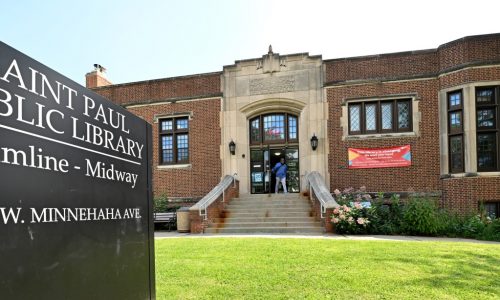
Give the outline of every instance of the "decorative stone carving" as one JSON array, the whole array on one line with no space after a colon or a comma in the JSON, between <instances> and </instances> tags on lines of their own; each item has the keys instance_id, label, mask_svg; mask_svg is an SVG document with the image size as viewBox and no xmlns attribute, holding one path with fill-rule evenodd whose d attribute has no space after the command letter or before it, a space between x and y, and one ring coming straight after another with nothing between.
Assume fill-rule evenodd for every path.
<instances>
[{"instance_id":1,"label":"decorative stone carving","mask_svg":"<svg viewBox=\"0 0 500 300\"><path fill-rule=\"evenodd\" d=\"M272 45L269 45L268 55L263 55L261 60L258 60L256 64L256 68L257 70L262 69L264 74L265 73L272 73L281 71L281 67L286 68L286 60L285 58L281 58L279 54L277 53L275 54L272 49Z\"/></svg>"},{"instance_id":2,"label":"decorative stone carving","mask_svg":"<svg viewBox=\"0 0 500 300\"><path fill-rule=\"evenodd\" d=\"M249 91L250 95L268 94L279 93L291 92L295 90L295 76L282 76L280 77L274 77L257 79L253 79L249 81Z\"/></svg>"}]
</instances>

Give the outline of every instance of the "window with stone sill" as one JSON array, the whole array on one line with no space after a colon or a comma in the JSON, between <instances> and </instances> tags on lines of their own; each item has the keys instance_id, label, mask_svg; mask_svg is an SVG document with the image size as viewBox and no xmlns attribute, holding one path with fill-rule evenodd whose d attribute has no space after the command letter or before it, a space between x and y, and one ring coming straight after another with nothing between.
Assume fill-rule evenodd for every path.
<instances>
[{"instance_id":1,"label":"window with stone sill","mask_svg":"<svg viewBox=\"0 0 500 300\"><path fill-rule=\"evenodd\" d=\"M478 171L500 171L499 161L500 159L499 142L499 121L498 110L500 87L496 86L484 87L476 88L476 128L477 150L477 165Z\"/></svg>"},{"instance_id":2,"label":"window with stone sill","mask_svg":"<svg viewBox=\"0 0 500 300\"><path fill-rule=\"evenodd\" d=\"M188 117L179 117L175 118L161 119L159 122L160 160L160 164L164 165L181 164L189 163L189 121Z\"/></svg>"},{"instance_id":3,"label":"window with stone sill","mask_svg":"<svg viewBox=\"0 0 500 300\"><path fill-rule=\"evenodd\" d=\"M463 114L463 95L462 90L458 90L447 93L447 114L448 138L449 164L451 173L457 173L464 172L464 153Z\"/></svg>"},{"instance_id":4,"label":"window with stone sill","mask_svg":"<svg viewBox=\"0 0 500 300\"><path fill-rule=\"evenodd\" d=\"M411 99L395 99L393 100L380 100L348 103L348 116L349 134L352 135L390 133L408 132L412 131L413 126L412 121L412 110Z\"/></svg>"}]
</instances>

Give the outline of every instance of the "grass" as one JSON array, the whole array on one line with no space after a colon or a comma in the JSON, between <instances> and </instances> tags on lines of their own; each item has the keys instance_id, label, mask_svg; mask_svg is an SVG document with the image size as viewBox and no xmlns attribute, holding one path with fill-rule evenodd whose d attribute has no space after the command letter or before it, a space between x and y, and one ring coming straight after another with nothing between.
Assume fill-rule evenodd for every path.
<instances>
[{"instance_id":1,"label":"grass","mask_svg":"<svg viewBox=\"0 0 500 300\"><path fill-rule=\"evenodd\" d=\"M156 283L157 299L500 299L500 244L487 244L431 242L371 241L330 240L322 239L241 238L175 238L156 240Z\"/></svg>"}]
</instances>

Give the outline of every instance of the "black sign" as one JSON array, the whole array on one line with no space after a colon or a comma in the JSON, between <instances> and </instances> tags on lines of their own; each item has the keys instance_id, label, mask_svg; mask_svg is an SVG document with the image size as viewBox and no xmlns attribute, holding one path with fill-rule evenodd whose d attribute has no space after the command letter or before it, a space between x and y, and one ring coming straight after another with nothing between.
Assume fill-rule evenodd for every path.
<instances>
[{"instance_id":1,"label":"black sign","mask_svg":"<svg viewBox=\"0 0 500 300\"><path fill-rule=\"evenodd\" d=\"M0 41L0 299L154 299L154 250L151 184L151 126L141 119L5 44Z\"/></svg>"}]
</instances>

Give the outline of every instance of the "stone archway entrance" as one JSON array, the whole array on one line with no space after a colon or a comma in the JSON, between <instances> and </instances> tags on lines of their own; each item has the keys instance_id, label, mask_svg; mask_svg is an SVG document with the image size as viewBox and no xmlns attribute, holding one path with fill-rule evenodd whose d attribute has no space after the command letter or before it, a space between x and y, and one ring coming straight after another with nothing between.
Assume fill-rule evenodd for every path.
<instances>
[{"instance_id":1,"label":"stone archway entrance","mask_svg":"<svg viewBox=\"0 0 500 300\"><path fill-rule=\"evenodd\" d=\"M254 194L265 193L273 193L275 190L276 179L270 170L283 158L288 167L287 178L286 182L289 192L300 192L299 154L299 128L298 115L291 113L278 112L263 114L252 117L249 121L249 138L250 166L249 170L250 186L250 193Z\"/></svg>"}]
</instances>

